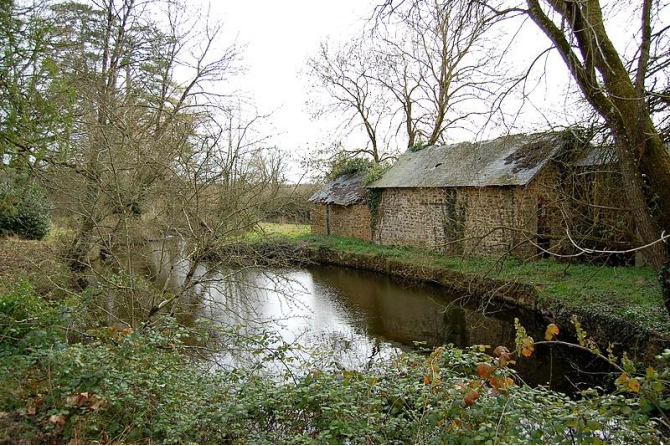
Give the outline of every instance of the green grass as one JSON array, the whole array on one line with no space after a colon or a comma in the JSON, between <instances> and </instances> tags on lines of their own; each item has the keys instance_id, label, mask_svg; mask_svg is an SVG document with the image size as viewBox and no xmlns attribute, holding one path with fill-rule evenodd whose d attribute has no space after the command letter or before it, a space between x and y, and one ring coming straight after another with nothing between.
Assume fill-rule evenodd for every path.
<instances>
[{"instance_id":1,"label":"green grass","mask_svg":"<svg viewBox=\"0 0 670 446\"><path fill-rule=\"evenodd\" d=\"M286 237L290 239L295 239L309 235L311 230L311 225L286 224L263 222L259 224L261 234Z\"/></svg>"},{"instance_id":2,"label":"green grass","mask_svg":"<svg viewBox=\"0 0 670 446\"><path fill-rule=\"evenodd\" d=\"M336 236L298 235L294 234L291 240L312 247L383 256L404 261L416 265L437 266L469 274L530 284L536 287L540 304L545 308L553 310L575 308L595 314L611 314L663 333L670 334L670 320L663 305L659 284L655 273L651 268L613 267L583 263L567 263L549 259L523 262L513 257L488 257L480 258L458 257L447 257L425 249L406 247L382 246L356 239Z\"/></svg>"},{"instance_id":3,"label":"green grass","mask_svg":"<svg viewBox=\"0 0 670 446\"><path fill-rule=\"evenodd\" d=\"M357 239L337 236L311 235L309 225L296 225L263 223L260 230L250 235L250 241L262 241L265 235L275 239L280 239L315 248L326 248L339 251L383 256L416 265L437 266L464 273L491 278L526 283L535 286L538 291L538 302L546 309L553 311L572 308L594 314L611 314L653 330L670 335L670 320L663 305L660 289L655 272L650 268L614 267L583 263L568 263L550 259L523 262L513 257L446 257L436 252L420 248L377 245Z\"/></svg>"}]
</instances>

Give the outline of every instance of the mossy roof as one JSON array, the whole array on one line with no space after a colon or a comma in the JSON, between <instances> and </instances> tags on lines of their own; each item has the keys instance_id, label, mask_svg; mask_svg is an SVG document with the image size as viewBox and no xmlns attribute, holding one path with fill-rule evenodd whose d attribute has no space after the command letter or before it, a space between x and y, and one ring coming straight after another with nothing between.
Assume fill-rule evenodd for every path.
<instances>
[{"instance_id":1,"label":"mossy roof","mask_svg":"<svg viewBox=\"0 0 670 446\"><path fill-rule=\"evenodd\" d=\"M324 185L322 189L318 191L309 198L309 202L347 206L357 204L364 203L366 198L366 190L362 183L364 173L354 173L342 175Z\"/></svg>"},{"instance_id":2,"label":"mossy roof","mask_svg":"<svg viewBox=\"0 0 670 446\"><path fill-rule=\"evenodd\" d=\"M411 188L434 187L470 187L524 185L530 182L549 161L558 154L569 140L564 132L549 132L526 135L510 135L487 141L474 143L466 142L449 145L427 147L419 151L406 151L388 172L368 187L373 188Z\"/></svg>"}]
</instances>

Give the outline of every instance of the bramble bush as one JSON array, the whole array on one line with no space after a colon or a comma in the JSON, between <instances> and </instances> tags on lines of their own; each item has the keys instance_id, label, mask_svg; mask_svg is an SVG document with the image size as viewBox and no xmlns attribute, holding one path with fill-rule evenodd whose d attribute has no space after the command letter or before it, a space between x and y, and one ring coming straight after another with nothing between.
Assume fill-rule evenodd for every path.
<instances>
[{"instance_id":1,"label":"bramble bush","mask_svg":"<svg viewBox=\"0 0 670 446\"><path fill-rule=\"evenodd\" d=\"M168 317L136 331L118 326L86 330L92 336L69 340L59 327L70 324L62 304L43 302L22 284L13 297L2 296L0 311L16 320L25 320L59 338L18 350L0 343L0 412L13 411L23 424L42 435L32 440L41 442L192 443L208 444L239 443L471 443L482 444L505 443L657 443L663 439L659 426L666 367L639 376L626 359L626 378L621 378L617 392L609 394L591 389L576 400L542 387L534 388L518 384L511 366L516 355L532 356L535 342L518 323L517 351L485 346L464 350L442 346L425 355L405 354L381 361L371 368L357 371L306 367L301 373L289 372L280 376L260 373L258 367L222 367L212 371L209 364L187 353L193 348L183 341L193 335ZM243 348L270 351L274 340L264 335ZM271 355L258 355L261 364L288 356L292 352L284 348ZM547 342L555 342L559 329L550 325ZM12 306L20 294L30 303L22 307ZM31 331L26 328L13 337L24 340ZM642 398L655 394L654 404L645 404ZM222 329L219 336L236 337ZM69 306L81 310L82 301Z\"/></svg>"}]
</instances>

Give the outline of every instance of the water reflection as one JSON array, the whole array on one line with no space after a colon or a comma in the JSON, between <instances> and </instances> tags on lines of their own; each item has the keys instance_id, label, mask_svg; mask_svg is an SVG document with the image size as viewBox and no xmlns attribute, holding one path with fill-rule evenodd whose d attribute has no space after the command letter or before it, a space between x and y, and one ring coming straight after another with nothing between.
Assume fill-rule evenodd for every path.
<instances>
[{"instance_id":1,"label":"water reflection","mask_svg":"<svg viewBox=\"0 0 670 446\"><path fill-rule=\"evenodd\" d=\"M477 303L465 304L455 295L447 293L443 287L426 284L408 284L394 278L364 271L328 266L277 269L259 268L220 268L208 272L203 265L196 272L198 283L178 304L170 309L182 324L192 326L197 318L204 318L216 324L235 327L241 335L252 335L267 330L275 331L285 343L331 353L321 360L332 359L345 368L362 368L376 358L387 357L398 351L412 349L417 341L433 346L451 343L459 347L466 347L477 344L514 346L514 318L518 317L534 338L542 340L544 325L536 313L490 307L484 311ZM555 389L571 391L577 383L599 384L603 376L590 373L601 373L603 364L589 363L588 358L567 350L554 350L544 347L539 349L531 359L521 358L515 367L529 384L549 384ZM190 266L177 246L154 244L141 257L135 253L125 266L144 275L166 290L178 291ZM127 309L134 308L133 316L144 314L155 303L136 301L130 306L126 305L112 310L122 317L131 317ZM230 363L231 357L221 352L216 358L219 362Z\"/></svg>"}]
</instances>

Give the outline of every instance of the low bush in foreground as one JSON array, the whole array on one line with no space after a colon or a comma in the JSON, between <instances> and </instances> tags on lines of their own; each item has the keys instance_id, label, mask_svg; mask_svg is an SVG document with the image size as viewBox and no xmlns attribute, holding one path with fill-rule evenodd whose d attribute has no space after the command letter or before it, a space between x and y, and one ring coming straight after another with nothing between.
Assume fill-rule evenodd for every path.
<instances>
[{"instance_id":1,"label":"low bush in foreground","mask_svg":"<svg viewBox=\"0 0 670 446\"><path fill-rule=\"evenodd\" d=\"M64 328L71 327L73 307L81 311L81 301L67 306L41 301L26 284L20 284L14 293L0 297L0 309L5 327L0 350L0 441L14 443L62 442L85 443L565 443L656 443L662 440L659 417L663 404L661 383L665 375L648 369L645 377L621 376L619 393L608 395L592 389L577 400L549 390L518 385L508 364L515 353L497 349L493 358L480 349L464 350L447 347L437 348L429 356L406 354L379 362L372 370L356 371L306 368L279 376L258 372L278 355L285 356L291 352L281 351L261 357L255 367L221 368L213 373L208 362L193 359L183 341L186 332L169 319L140 333L116 326L89 330L75 342ZM520 327L519 349L525 355L531 345ZM271 350L264 339L258 339L259 352Z\"/></svg>"},{"instance_id":2,"label":"low bush in foreground","mask_svg":"<svg viewBox=\"0 0 670 446\"><path fill-rule=\"evenodd\" d=\"M71 324L73 307L81 311L82 301L65 306L40 300L26 283L21 283L14 292L0 297L0 307L4 328L0 351L0 441L14 443L63 442L84 443L564 443L656 443L662 439L658 421L661 389L656 388L652 405L645 390L661 383L659 376L621 379L620 394L606 395L593 389L577 401L550 390L517 385L507 364L515 354L498 349L494 358L476 349L465 351L447 347L438 348L429 355L407 354L382 361L373 370L357 371L305 368L300 374L270 375L257 371L274 357L291 353L283 350L259 360L255 367L219 369L213 373L206 362L193 360L182 341L187 333L169 319L140 333L116 326L91 330L77 342L68 341L64 328ZM529 348L528 339L520 335L519 348ZM270 348L259 338L260 352Z\"/></svg>"}]
</instances>

